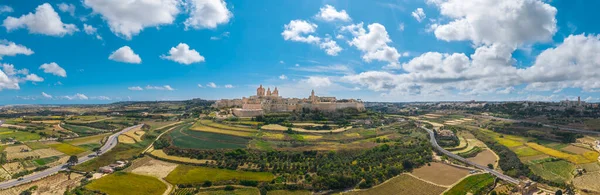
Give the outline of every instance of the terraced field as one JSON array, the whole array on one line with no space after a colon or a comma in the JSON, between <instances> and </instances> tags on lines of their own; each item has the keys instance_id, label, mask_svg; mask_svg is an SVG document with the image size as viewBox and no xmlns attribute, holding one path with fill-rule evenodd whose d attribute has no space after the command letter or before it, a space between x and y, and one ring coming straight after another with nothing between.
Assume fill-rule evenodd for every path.
<instances>
[{"instance_id":1,"label":"terraced field","mask_svg":"<svg viewBox=\"0 0 600 195\"><path fill-rule=\"evenodd\" d=\"M402 174L380 185L366 190L360 191L353 191L346 193L353 195L363 195L396 194L424 195L440 194L447 189L446 188L431 184L406 174Z\"/></svg>"},{"instance_id":2,"label":"terraced field","mask_svg":"<svg viewBox=\"0 0 600 195\"><path fill-rule=\"evenodd\" d=\"M80 126L67 124L63 124L62 127L68 130L76 133L83 136L84 135L93 135L105 132L102 130L96 129L84 126Z\"/></svg>"},{"instance_id":3,"label":"terraced field","mask_svg":"<svg viewBox=\"0 0 600 195\"><path fill-rule=\"evenodd\" d=\"M236 136L241 137L251 137L256 134L257 130L251 131L234 130L228 129L217 128L205 125L198 121L190 128L189 129L191 130L203 132L214 133Z\"/></svg>"},{"instance_id":4,"label":"terraced field","mask_svg":"<svg viewBox=\"0 0 600 195\"><path fill-rule=\"evenodd\" d=\"M540 176L545 179L548 180L560 183L564 183L569 181L573 178L572 174L575 168L575 166L568 162L563 160L558 160L560 161L546 162L535 164L530 166L530 168L536 175Z\"/></svg>"},{"instance_id":5,"label":"terraced field","mask_svg":"<svg viewBox=\"0 0 600 195\"><path fill-rule=\"evenodd\" d=\"M108 175L96 180L85 186L86 189L100 191L107 194L116 195L142 194L151 195L159 195L163 194L167 190L167 186L159 180L155 178L150 176L146 176L123 172L118 172Z\"/></svg>"},{"instance_id":6,"label":"terraced field","mask_svg":"<svg viewBox=\"0 0 600 195\"><path fill-rule=\"evenodd\" d=\"M205 181L213 181L211 182L234 180L246 180L263 181L267 182L274 179L274 175L269 172L256 172L238 171L223 169L212 168L195 166L183 165L179 165L176 169L171 172L165 179L169 182L175 184L199 184Z\"/></svg>"},{"instance_id":7,"label":"terraced field","mask_svg":"<svg viewBox=\"0 0 600 195\"><path fill-rule=\"evenodd\" d=\"M228 135L192 130L188 130L189 125L175 129L169 133L172 139L173 144L178 147L185 148L209 149L228 148L244 148L249 144L249 139L246 138Z\"/></svg>"},{"instance_id":8,"label":"terraced field","mask_svg":"<svg viewBox=\"0 0 600 195\"><path fill-rule=\"evenodd\" d=\"M63 153L69 155L77 155L86 151L86 149L80 147L65 143L59 143L57 144L53 144L49 145L50 147Z\"/></svg>"},{"instance_id":9,"label":"terraced field","mask_svg":"<svg viewBox=\"0 0 600 195\"><path fill-rule=\"evenodd\" d=\"M494 177L492 175L488 174L476 174L478 175L473 175L466 178L454 186L449 190L444 193L444 195L463 195L469 193L475 194L479 194L485 191L486 188L492 185L494 181Z\"/></svg>"}]
</instances>

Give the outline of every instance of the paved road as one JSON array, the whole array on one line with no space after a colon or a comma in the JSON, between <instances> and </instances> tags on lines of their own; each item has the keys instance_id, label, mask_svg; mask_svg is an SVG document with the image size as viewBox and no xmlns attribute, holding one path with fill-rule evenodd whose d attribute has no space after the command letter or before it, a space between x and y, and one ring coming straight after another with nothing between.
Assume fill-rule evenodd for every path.
<instances>
[{"instance_id":1,"label":"paved road","mask_svg":"<svg viewBox=\"0 0 600 195\"><path fill-rule=\"evenodd\" d=\"M22 177L24 179L20 180L14 179L10 180L0 183L0 189L5 189L9 188L41 179L48 176L52 175L62 170L66 170L66 164L62 164L45 170L40 172L38 172ZM143 124L138 125L126 128L110 136L100 150L101 154L108 151L117 145L118 141L118 136L122 134L142 126ZM80 164L89 160L98 157L94 155L95 156L88 156L80 157L77 164Z\"/></svg>"},{"instance_id":2,"label":"paved road","mask_svg":"<svg viewBox=\"0 0 600 195\"><path fill-rule=\"evenodd\" d=\"M446 155L450 157L478 168L486 171L498 177L499 178L512 183L515 184L519 184L519 180L503 174L496 171L487 167L487 166L480 165L470 161L462 157L452 153L446 150L439 146L434 136L434 134L433 130L431 130L425 127L420 127L425 130L429 133L430 137L430 141L433 146Z\"/></svg>"}]
</instances>

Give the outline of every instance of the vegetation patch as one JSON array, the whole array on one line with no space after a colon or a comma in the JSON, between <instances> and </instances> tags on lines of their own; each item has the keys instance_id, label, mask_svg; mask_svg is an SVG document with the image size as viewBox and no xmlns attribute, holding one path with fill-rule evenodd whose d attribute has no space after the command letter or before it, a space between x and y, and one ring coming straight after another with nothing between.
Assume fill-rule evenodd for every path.
<instances>
[{"instance_id":1,"label":"vegetation patch","mask_svg":"<svg viewBox=\"0 0 600 195\"><path fill-rule=\"evenodd\" d=\"M47 146L51 146L50 147L61 152L68 155L77 155L86 151L86 149L80 147L65 143L61 143L57 144L52 144Z\"/></svg>"},{"instance_id":2,"label":"vegetation patch","mask_svg":"<svg viewBox=\"0 0 600 195\"><path fill-rule=\"evenodd\" d=\"M513 150L517 155L517 156L521 157L534 156L542 154L544 154L527 146L522 146L520 147L510 149Z\"/></svg>"},{"instance_id":3,"label":"vegetation patch","mask_svg":"<svg viewBox=\"0 0 600 195\"><path fill-rule=\"evenodd\" d=\"M536 164L530 166L531 170L537 175L547 180L559 183L565 183L569 181L573 178L572 174L575 168L575 166L568 162L563 160L554 160L556 161L544 162Z\"/></svg>"},{"instance_id":4,"label":"vegetation patch","mask_svg":"<svg viewBox=\"0 0 600 195\"><path fill-rule=\"evenodd\" d=\"M60 157L56 156L51 156L53 157L42 158L34 160L32 161L38 166L43 166L49 163L55 162L56 161L60 159Z\"/></svg>"},{"instance_id":5,"label":"vegetation patch","mask_svg":"<svg viewBox=\"0 0 600 195\"><path fill-rule=\"evenodd\" d=\"M80 135L93 135L98 134L104 132L101 130L89 127L76 125L67 124L63 124L62 127L68 130L76 133Z\"/></svg>"},{"instance_id":6,"label":"vegetation patch","mask_svg":"<svg viewBox=\"0 0 600 195\"><path fill-rule=\"evenodd\" d=\"M214 133L228 135L243 137L250 137L254 135L255 134L254 132L242 131L233 130L223 129L216 128L204 125L198 122L188 129L202 132Z\"/></svg>"},{"instance_id":7,"label":"vegetation patch","mask_svg":"<svg viewBox=\"0 0 600 195\"><path fill-rule=\"evenodd\" d=\"M414 170L413 170L412 174L417 177L437 184L442 185L448 186L453 184L458 181L465 176L469 174L469 170L459 168L442 163L434 162L427 166L423 166Z\"/></svg>"},{"instance_id":8,"label":"vegetation patch","mask_svg":"<svg viewBox=\"0 0 600 195\"><path fill-rule=\"evenodd\" d=\"M27 141L38 140L42 137L38 134L25 131L15 130L3 128L0 128L0 139L4 140L5 139L9 138L13 138L18 141Z\"/></svg>"},{"instance_id":9,"label":"vegetation patch","mask_svg":"<svg viewBox=\"0 0 600 195\"><path fill-rule=\"evenodd\" d=\"M574 155L562 152L561 151L550 148L540 145L539 144L530 142L531 143L527 143L527 147L528 146L545 154L555 157L567 160L576 164L582 164L587 163L596 162L598 157L598 153L596 152L591 152L585 153L581 155Z\"/></svg>"},{"instance_id":10,"label":"vegetation patch","mask_svg":"<svg viewBox=\"0 0 600 195\"><path fill-rule=\"evenodd\" d=\"M274 174L267 172L257 172L237 171L225 169L221 169L205 167L194 166L184 165L179 165L176 169L171 172L165 179L169 182L175 184L199 184L208 181L215 182L219 181L238 180L245 180L262 181L266 182L274 179Z\"/></svg>"},{"instance_id":11,"label":"vegetation patch","mask_svg":"<svg viewBox=\"0 0 600 195\"><path fill-rule=\"evenodd\" d=\"M234 136L226 135L215 133L204 132L198 131L191 131L186 128L186 125L170 132L169 134L172 140L172 144L178 147L183 148L208 149L212 149L227 148L231 149L242 148L246 148L250 140L245 138Z\"/></svg>"},{"instance_id":12,"label":"vegetation patch","mask_svg":"<svg viewBox=\"0 0 600 195\"><path fill-rule=\"evenodd\" d=\"M114 195L144 194L151 195L159 195L163 194L167 190L167 186L159 180L153 177L134 174L132 173L120 172L116 172L116 173L105 176L99 179L95 180L91 183L85 186L86 189L91 190L95 190L100 191L107 194Z\"/></svg>"},{"instance_id":13,"label":"vegetation patch","mask_svg":"<svg viewBox=\"0 0 600 195\"><path fill-rule=\"evenodd\" d=\"M204 160L189 158L185 157L173 156L167 154L162 150L153 150L150 154L155 157L167 160L179 162L197 164L204 164L208 162L213 162L210 160Z\"/></svg>"},{"instance_id":14,"label":"vegetation patch","mask_svg":"<svg viewBox=\"0 0 600 195\"><path fill-rule=\"evenodd\" d=\"M269 191L268 190L267 195L311 195L312 193L312 192L305 190L297 190L293 191L289 190L272 190L274 191Z\"/></svg>"},{"instance_id":15,"label":"vegetation patch","mask_svg":"<svg viewBox=\"0 0 600 195\"><path fill-rule=\"evenodd\" d=\"M479 174L470 176L464 179L460 182L454 186L443 195L463 195L467 193L477 194L481 194L485 192L494 182L494 178L492 175L485 173L487 174Z\"/></svg>"},{"instance_id":16,"label":"vegetation patch","mask_svg":"<svg viewBox=\"0 0 600 195\"><path fill-rule=\"evenodd\" d=\"M389 180L389 181L373 188L361 191L354 191L348 192L348 194L357 195L364 195L387 194L400 194L423 195L440 194L447 189L446 188L431 184L406 174L402 174Z\"/></svg>"},{"instance_id":17,"label":"vegetation patch","mask_svg":"<svg viewBox=\"0 0 600 195\"><path fill-rule=\"evenodd\" d=\"M46 145L41 142L26 142L25 145L26 145L32 149L34 150L41 149L49 148L50 147Z\"/></svg>"}]
</instances>

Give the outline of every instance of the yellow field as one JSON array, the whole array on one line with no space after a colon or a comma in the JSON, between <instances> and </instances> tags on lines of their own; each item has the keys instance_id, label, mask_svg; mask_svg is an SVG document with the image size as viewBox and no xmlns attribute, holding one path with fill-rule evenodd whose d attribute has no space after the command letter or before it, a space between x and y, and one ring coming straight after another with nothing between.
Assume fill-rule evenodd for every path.
<instances>
[{"instance_id":1,"label":"yellow field","mask_svg":"<svg viewBox=\"0 0 600 195\"><path fill-rule=\"evenodd\" d=\"M270 125L265 125L261 127L261 129L270 130L275 130L284 131L288 129L288 127L283 126L275 124L268 124Z\"/></svg>"},{"instance_id":2,"label":"yellow field","mask_svg":"<svg viewBox=\"0 0 600 195\"><path fill-rule=\"evenodd\" d=\"M270 139L280 139L280 140L285 138L285 135L281 133L274 133L262 132L262 137Z\"/></svg>"},{"instance_id":3,"label":"yellow field","mask_svg":"<svg viewBox=\"0 0 600 195\"><path fill-rule=\"evenodd\" d=\"M213 161L211 160L203 160L188 158L185 157L171 156L165 153L161 150L152 150L150 153L150 154L159 158L180 162L186 163L203 164L209 162Z\"/></svg>"},{"instance_id":4,"label":"yellow field","mask_svg":"<svg viewBox=\"0 0 600 195\"><path fill-rule=\"evenodd\" d=\"M141 136L142 137L145 133L144 131L128 131L130 132L126 132L125 135L129 136L129 137L134 139L137 142L141 142L142 140Z\"/></svg>"},{"instance_id":5,"label":"yellow field","mask_svg":"<svg viewBox=\"0 0 600 195\"><path fill-rule=\"evenodd\" d=\"M119 135L118 138L118 142L121 143L132 144L136 143L135 139L132 138L126 135Z\"/></svg>"},{"instance_id":6,"label":"yellow field","mask_svg":"<svg viewBox=\"0 0 600 195\"><path fill-rule=\"evenodd\" d=\"M356 133L347 133L343 135L346 135L344 136L351 137L360 137L360 134Z\"/></svg>"},{"instance_id":7,"label":"yellow field","mask_svg":"<svg viewBox=\"0 0 600 195\"><path fill-rule=\"evenodd\" d=\"M196 123L200 123L204 125L205 126L213 127L215 128L229 130L240 131L254 132L258 131L255 129L245 128L243 127L233 126L217 123L210 120L200 120Z\"/></svg>"},{"instance_id":8,"label":"yellow field","mask_svg":"<svg viewBox=\"0 0 600 195\"><path fill-rule=\"evenodd\" d=\"M87 151L83 148L78 147L70 144L64 143L60 143L58 144L54 144L48 145L48 146L68 155L76 155L84 152Z\"/></svg>"},{"instance_id":9,"label":"yellow field","mask_svg":"<svg viewBox=\"0 0 600 195\"><path fill-rule=\"evenodd\" d=\"M238 131L232 130L220 129L208 126L206 126L202 124L197 122L189 129L192 130L205 132L223 134L236 136L245 137L250 137L254 135L254 133L245 131Z\"/></svg>"},{"instance_id":10,"label":"yellow field","mask_svg":"<svg viewBox=\"0 0 600 195\"><path fill-rule=\"evenodd\" d=\"M567 160L573 163L578 164L582 164L587 163L596 162L598 157L598 153L596 152L587 152L582 155L574 155L566 153L550 148L534 143L530 143L525 144L528 146L534 149L551 156Z\"/></svg>"},{"instance_id":11,"label":"yellow field","mask_svg":"<svg viewBox=\"0 0 600 195\"><path fill-rule=\"evenodd\" d=\"M304 139L307 140L316 140L321 138L324 136L310 135L303 135Z\"/></svg>"},{"instance_id":12,"label":"yellow field","mask_svg":"<svg viewBox=\"0 0 600 195\"><path fill-rule=\"evenodd\" d=\"M44 120L40 121L31 121L31 123L36 123L51 124L57 124L61 122L60 120Z\"/></svg>"},{"instance_id":13,"label":"yellow field","mask_svg":"<svg viewBox=\"0 0 600 195\"><path fill-rule=\"evenodd\" d=\"M352 128L351 126L347 127L344 127L331 130L308 130L301 128L293 128L291 129L298 132L313 133L328 133L332 132L335 133L342 132L348 130ZM266 125L261 127L261 129L265 130L280 131L284 131L288 130L288 127L276 124L269 124L271 125Z\"/></svg>"},{"instance_id":14,"label":"yellow field","mask_svg":"<svg viewBox=\"0 0 600 195\"><path fill-rule=\"evenodd\" d=\"M521 146L524 144L521 142L510 139L497 137L495 138L498 142L499 143L507 147L512 147Z\"/></svg>"}]
</instances>

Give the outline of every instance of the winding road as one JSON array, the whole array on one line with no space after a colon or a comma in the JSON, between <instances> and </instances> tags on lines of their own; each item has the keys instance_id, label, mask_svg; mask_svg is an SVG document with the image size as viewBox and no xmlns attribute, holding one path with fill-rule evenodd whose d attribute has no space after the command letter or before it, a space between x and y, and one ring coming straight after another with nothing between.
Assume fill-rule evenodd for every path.
<instances>
[{"instance_id":1,"label":"winding road","mask_svg":"<svg viewBox=\"0 0 600 195\"><path fill-rule=\"evenodd\" d=\"M498 177L499 178L514 184L518 185L520 180L511 177L503 174L487 167L487 166L480 165L466 159L458 155L452 153L439 146L435 138L433 130L429 129L425 127L420 127L425 130L429 133L430 137L430 141L433 146L446 155L450 157L483 170L488 172Z\"/></svg>"},{"instance_id":2,"label":"winding road","mask_svg":"<svg viewBox=\"0 0 600 195\"><path fill-rule=\"evenodd\" d=\"M18 179L13 179L6 181L0 183L0 189L5 189L38 180L57 173L63 170L67 170L66 162L65 164L59 165L51 168L22 177L19 181ZM140 127L144 124L140 124L134 126L128 127L114 134L110 135L106 142L100 149L100 155L110 150L116 146L118 142L118 136L122 134ZM77 164L80 164L97 157L96 155L88 155L79 158Z\"/></svg>"}]
</instances>

